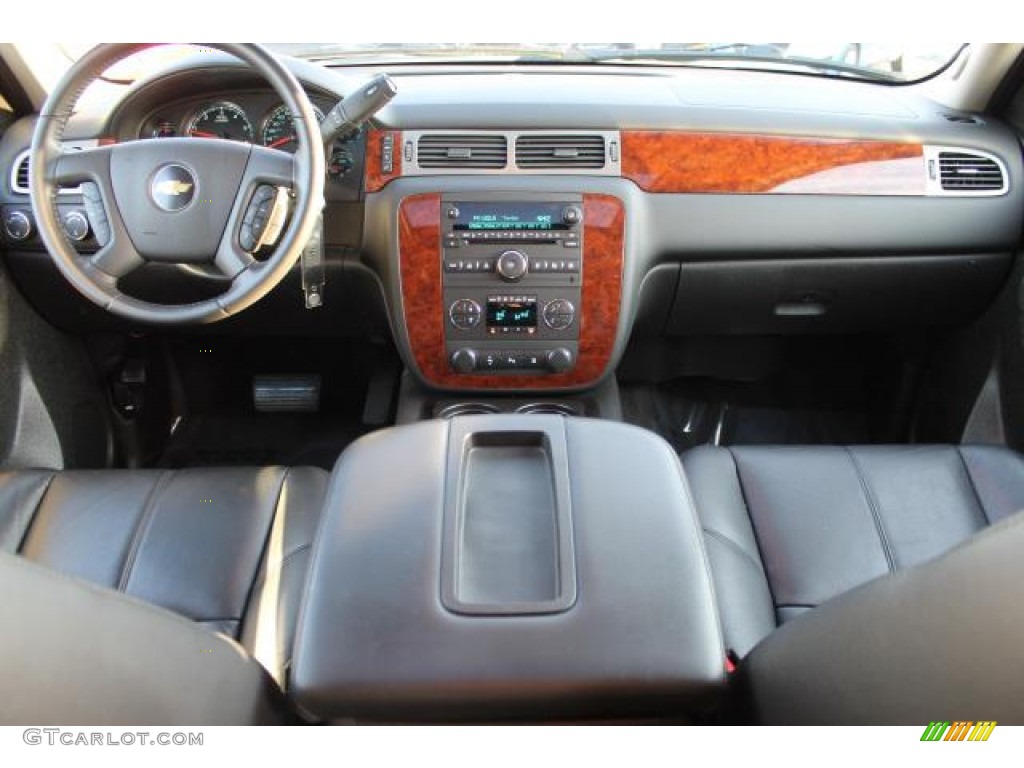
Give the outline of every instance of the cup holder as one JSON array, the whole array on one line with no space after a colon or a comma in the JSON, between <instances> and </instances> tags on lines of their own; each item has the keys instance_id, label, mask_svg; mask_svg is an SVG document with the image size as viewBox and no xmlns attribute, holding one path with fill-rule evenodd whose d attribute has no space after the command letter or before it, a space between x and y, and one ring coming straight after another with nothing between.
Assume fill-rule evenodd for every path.
<instances>
[{"instance_id":1,"label":"cup holder","mask_svg":"<svg viewBox=\"0 0 1024 768\"><path fill-rule=\"evenodd\" d=\"M502 410L495 405L489 403L473 402L459 402L446 405L438 409L435 415L437 418L448 419L458 416L471 415L483 415L500 413Z\"/></svg>"},{"instance_id":2,"label":"cup holder","mask_svg":"<svg viewBox=\"0 0 1024 768\"><path fill-rule=\"evenodd\" d=\"M577 406L569 403L559 402L538 402L521 405L515 411L521 414L530 414L553 415L576 416L582 415L581 409Z\"/></svg>"}]
</instances>

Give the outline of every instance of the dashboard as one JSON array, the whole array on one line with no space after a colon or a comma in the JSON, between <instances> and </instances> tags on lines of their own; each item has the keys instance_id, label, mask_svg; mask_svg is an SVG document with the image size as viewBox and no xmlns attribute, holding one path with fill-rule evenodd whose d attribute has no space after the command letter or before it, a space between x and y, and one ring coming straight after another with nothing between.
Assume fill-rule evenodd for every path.
<instances>
[{"instance_id":1,"label":"dashboard","mask_svg":"<svg viewBox=\"0 0 1024 768\"><path fill-rule=\"evenodd\" d=\"M239 318L219 325L225 333L259 332L391 335L409 370L423 383L437 390L579 390L595 386L616 369L628 345L648 337L864 332L965 323L987 306L1006 278L1020 234L1024 170L1018 136L996 120L951 111L904 88L765 73L636 67L407 65L390 71L399 93L361 132L332 147L324 217L329 308L312 314L297 307L296 278ZM294 148L289 116L271 90L230 60L184 62L133 86L106 109L74 118L75 138L118 142L174 136L253 142L287 151ZM25 294L61 327L110 326L46 270L38 242L6 233L8 258ZM320 113L379 71L288 60ZM0 143L0 161L8 170L1 200L6 224L13 211L31 215L19 180L33 124L28 118L10 128ZM61 205L76 207L73 192Z\"/></svg>"}]
</instances>

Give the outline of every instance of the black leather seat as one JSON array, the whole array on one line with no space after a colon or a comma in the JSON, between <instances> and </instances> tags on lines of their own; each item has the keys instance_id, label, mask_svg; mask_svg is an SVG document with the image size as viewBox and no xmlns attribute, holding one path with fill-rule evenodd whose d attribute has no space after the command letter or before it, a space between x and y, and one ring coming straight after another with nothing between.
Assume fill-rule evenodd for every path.
<instances>
[{"instance_id":1,"label":"black leather seat","mask_svg":"<svg viewBox=\"0 0 1024 768\"><path fill-rule=\"evenodd\" d=\"M700 448L684 453L682 460L702 523L727 647L741 657L784 622L873 578L915 566L949 551L976 533L1024 508L1024 459L1009 450L991 447L919 446L867 447L764 447Z\"/></svg>"},{"instance_id":2,"label":"black leather seat","mask_svg":"<svg viewBox=\"0 0 1024 768\"><path fill-rule=\"evenodd\" d=\"M310 546L316 531L328 475L321 468L274 468L167 470L54 471L42 470L0 472L0 548L64 573L115 590L175 612L239 640L245 649L259 660L282 687L285 683Z\"/></svg>"}]
</instances>

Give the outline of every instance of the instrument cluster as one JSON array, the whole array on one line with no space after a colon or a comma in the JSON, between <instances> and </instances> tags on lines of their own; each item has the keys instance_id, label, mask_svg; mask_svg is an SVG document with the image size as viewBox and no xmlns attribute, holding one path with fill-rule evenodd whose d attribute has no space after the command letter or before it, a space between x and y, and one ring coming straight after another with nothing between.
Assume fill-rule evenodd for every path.
<instances>
[{"instance_id":1,"label":"instrument cluster","mask_svg":"<svg viewBox=\"0 0 1024 768\"><path fill-rule=\"evenodd\" d=\"M292 112L272 94L256 94L251 93L172 104L156 111L143 120L138 138L194 137L198 140L224 140L257 143L273 149L293 153L298 145ZM365 139L361 132L335 143L327 159L328 177L333 184L347 186L358 185L362 167ZM318 103L314 100L314 112L320 121L333 104Z\"/></svg>"}]
</instances>

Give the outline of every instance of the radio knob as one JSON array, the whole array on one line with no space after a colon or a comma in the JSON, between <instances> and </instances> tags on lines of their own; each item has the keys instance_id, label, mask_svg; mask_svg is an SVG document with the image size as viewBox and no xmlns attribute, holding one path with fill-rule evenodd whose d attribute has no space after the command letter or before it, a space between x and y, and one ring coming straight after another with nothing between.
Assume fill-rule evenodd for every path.
<instances>
[{"instance_id":1,"label":"radio knob","mask_svg":"<svg viewBox=\"0 0 1024 768\"><path fill-rule=\"evenodd\" d=\"M573 357L571 351L565 348L557 348L548 352L546 356L547 367L554 372L558 373L565 372L572 368L573 364Z\"/></svg>"},{"instance_id":2,"label":"radio knob","mask_svg":"<svg viewBox=\"0 0 1024 768\"><path fill-rule=\"evenodd\" d=\"M19 210L15 210L6 214L3 221L4 230L10 239L19 242L26 240L33 234L33 226L31 218L24 212Z\"/></svg>"},{"instance_id":3,"label":"radio knob","mask_svg":"<svg viewBox=\"0 0 1024 768\"><path fill-rule=\"evenodd\" d=\"M476 366L477 356L476 352L472 349L468 348L459 348L454 351L451 356L450 361L452 368L461 373L469 373L475 370Z\"/></svg>"},{"instance_id":4,"label":"radio knob","mask_svg":"<svg viewBox=\"0 0 1024 768\"><path fill-rule=\"evenodd\" d=\"M543 317L546 325L553 330L563 330L569 327L573 323L575 312L575 307L568 299L556 299L549 302L544 306L543 313Z\"/></svg>"},{"instance_id":5,"label":"radio knob","mask_svg":"<svg viewBox=\"0 0 1024 768\"><path fill-rule=\"evenodd\" d=\"M480 322L482 309L479 304L475 301L471 299L458 299L451 304L449 310L449 317L452 325L462 330L469 330L477 326Z\"/></svg>"},{"instance_id":6,"label":"radio knob","mask_svg":"<svg viewBox=\"0 0 1024 768\"><path fill-rule=\"evenodd\" d=\"M566 206L562 212L562 220L565 224L572 225L578 224L582 219L582 213L578 207L574 206Z\"/></svg>"},{"instance_id":7,"label":"radio knob","mask_svg":"<svg viewBox=\"0 0 1024 768\"><path fill-rule=\"evenodd\" d=\"M517 281L523 278L526 274L528 270L528 258L523 252L516 250L504 251L498 258L497 265L497 271L500 276L507 281Z\"/></svg>"}]
</instances>

